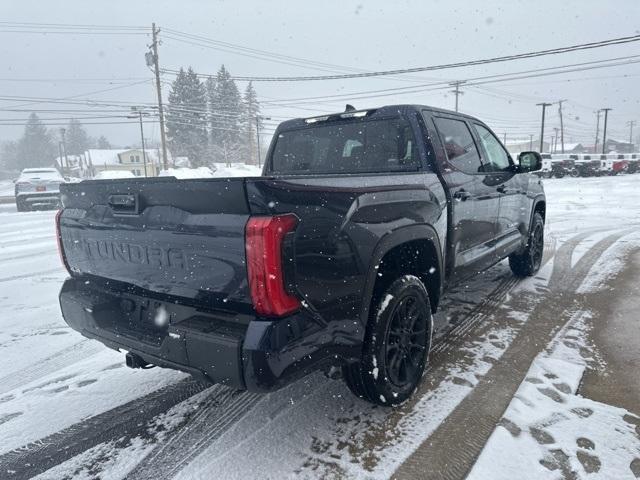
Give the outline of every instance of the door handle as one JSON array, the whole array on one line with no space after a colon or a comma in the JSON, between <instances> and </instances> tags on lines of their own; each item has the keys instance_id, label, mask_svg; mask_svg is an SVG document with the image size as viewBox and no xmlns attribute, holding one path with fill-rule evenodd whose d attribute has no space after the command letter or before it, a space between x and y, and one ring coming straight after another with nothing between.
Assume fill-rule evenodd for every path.
<instances>
[{"instance_id":1,"label":"door handle","mask_svg":"<svg viewBox=\"0 0 640 480\"><path fill-rule=\"evenodd\" d=\"M467 199L471 197L471 194L465 190L461 189L455 192L454 191L453 197L458 200L466 201Z\"/></svg>"},{"instance_id":2,"label":"door handle","mask_svg":"<svg viewBox=\"0 0 640 480\"><path fill-rule=\"evenodd\" d=\"M504 185L500 185L496 188L497 192L504 194L507 191L505 186Z\"/></svg>"}]
</instances>

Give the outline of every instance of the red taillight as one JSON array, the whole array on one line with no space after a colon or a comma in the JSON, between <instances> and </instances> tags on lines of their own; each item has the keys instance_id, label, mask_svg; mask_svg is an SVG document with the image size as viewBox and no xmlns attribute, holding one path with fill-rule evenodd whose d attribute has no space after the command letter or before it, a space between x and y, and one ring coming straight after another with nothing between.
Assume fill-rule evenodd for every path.
<instances>
[{"instance_id":1,"label":"red taillight","mask_svg":"<svg viewBox=\"0 0 640 480\"><path fill-rule=\"evenodd\" d=\"M69 273L71 275L71 271L67 262L63 247L60 226L60 218L62 214L63 210L61 209L57 211L55 218L56 237L58 250L61 262Z\"/></svg>"},{"instance_id":2,"label":"red taillight","mask_svg":"<svg viewBox=\"0 0 640 480\"><path fill-rule=\"evenodd\" d=\"M284 316L297 310L300 306L300 300L286 291L284 279L282 249L285 236L296 228L298 221L297 217L291 214L277 216L263 217L251 217L246 226L246 251L249 286L253 304L256 311L259 315L270 316Z\"/></svg>"}]
</instances>

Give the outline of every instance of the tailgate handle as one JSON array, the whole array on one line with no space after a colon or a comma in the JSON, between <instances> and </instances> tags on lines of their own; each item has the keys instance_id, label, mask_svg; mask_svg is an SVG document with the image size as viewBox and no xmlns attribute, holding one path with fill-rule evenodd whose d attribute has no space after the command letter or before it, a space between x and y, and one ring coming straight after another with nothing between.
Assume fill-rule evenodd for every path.
<instances>
[{"instance_id":1,"label":"tailgate handle","mask_svg":"<svg viewBox=\"0 0 640 480\"><path fill-rule=\"evenodd\" d=\"M134 215L139 213L139 203L137 194L113 194L108 197L108 203L111 208L115 214L123 214Z\"/></svg>"}]
</instances>

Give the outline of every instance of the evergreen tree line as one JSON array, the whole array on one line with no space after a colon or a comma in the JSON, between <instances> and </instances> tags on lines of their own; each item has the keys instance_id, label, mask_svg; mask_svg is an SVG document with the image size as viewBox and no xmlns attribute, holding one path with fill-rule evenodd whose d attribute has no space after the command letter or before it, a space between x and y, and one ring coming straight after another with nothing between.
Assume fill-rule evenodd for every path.
<instances>
[{"instance_id":1,"label":"evergreen tree line","mask_svg":"<svg viewBox=\"0 0 640 480\"><path fill-rule=\"evenodd\" d=\"M171 150L174 156L187 156L193 166L208 166L214 163L257 163L257 141L256 128L262 128L260 116L260 107L255 90L250 82L242 95L227 69L222 65L215 76L202 81L190 67L186 70L181 68L172 84L168 99L166 118L167 132Z\"/></svg>"},{"instance_id":2,"label":"evergreen tree line","mask_svg":"<svg viewBox=\"0 0 640 480\"><path fill-rule=\"evenodd\" d=\"M0 168L8 170L20 170L31 167L50 167L55 166L55 158L60 156L60 149L61 133L59 129L47 129L36 113L31 113L25 126L24 133L19 140L5 142L0 150ZM96 139L89 136L79 120L71 119L65 130L66 155L80 155L90 148L102 148L107 149L112 148L108 140L103 136Z\"/></svg>"}]
</instances>

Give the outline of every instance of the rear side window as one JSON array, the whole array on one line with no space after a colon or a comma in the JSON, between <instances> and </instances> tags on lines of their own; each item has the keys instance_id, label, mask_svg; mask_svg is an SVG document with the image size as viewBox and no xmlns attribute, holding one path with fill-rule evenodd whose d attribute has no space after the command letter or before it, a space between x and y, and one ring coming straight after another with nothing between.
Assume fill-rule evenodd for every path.
<instances>
[{"instance_id":1,"label":"rear side window","mask_svg":"<svg viewBox=\"0 0 640 480\"><path fill-rule=\"evenodd\" d=\"M448 161L453 167L465 173L474 174L482 172L482 166L478 150L466 122L454 119L439 117L435 117L434 120L445 148Z\"/></svg>"},{"instance_id":2,"label":"rear side window","mask_svg":"<svg viewBox=\"0 0 640 480\"><path fill-rule=\"evenodd\" d=\"M271 169L273 173L296 174L329 173L374 172L416 170L418 165L416 142L410 124L402 118L379 120L355 120L346 122L323 124L299 130L284 131L278 135L271 159Z\"/></svg>"}]
</instances>

